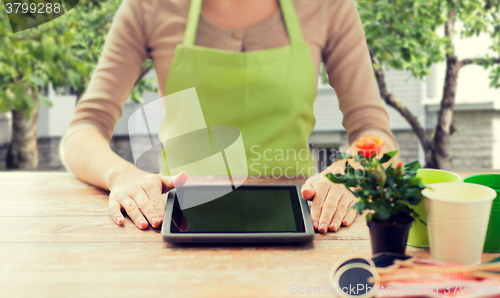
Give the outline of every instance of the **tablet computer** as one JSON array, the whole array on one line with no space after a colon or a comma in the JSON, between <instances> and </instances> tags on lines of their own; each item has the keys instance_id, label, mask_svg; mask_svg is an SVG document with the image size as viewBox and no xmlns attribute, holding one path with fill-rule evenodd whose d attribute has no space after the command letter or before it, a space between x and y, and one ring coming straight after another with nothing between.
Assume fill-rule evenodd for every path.
<instances>
[{"instance_id":1,"label":"tablet computer","mask_svg":"<svg viewBox=\"0 0 500 298\"><path fill-rule=\"evenodd\" d=\"M203 198L213 198L215 194L224 190L224 186L211 185L182 187L169 192L167 198L165 216L162 227L162 236L165 241L171 243L297 243L311 241L314 237L314 232L307 203L301 198L300 185L243 185L215 199L205 200ZM203 203L193 206L182 201L196 200ZM180 208L184 205L189 208Z\"/></svg>"}]
</instances>

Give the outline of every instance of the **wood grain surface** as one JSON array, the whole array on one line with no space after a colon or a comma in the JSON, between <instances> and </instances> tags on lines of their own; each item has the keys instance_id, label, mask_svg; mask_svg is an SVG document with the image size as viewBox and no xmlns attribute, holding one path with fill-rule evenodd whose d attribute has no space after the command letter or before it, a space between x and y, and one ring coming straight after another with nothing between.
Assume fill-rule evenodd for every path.
<instances>
[{"instance_id":1,"label":"wood grain surface","mask_svg":"<svg viewBox=\"0 0 500 298\"><path fill-rule=\"evenodd\" d=\"M159 229L138 230L128 218L124 227L115 226L107 212L107 192L83 183L67 173L33 172L0 172L0 297L217 297L333 297L323 291L308 295L293 294L299 288L328 287L328 274L332 266L341 259L353 255L371 256L368 232L364 218L359 216L350 227L344 227L337 232L323 235L316 234L314 242L301 245L271 246L177 246L163 243ZM252 180L247 183L302 183L303 179L291 180ZM408 247L407 254L429 257L428 250ZM483 254L483 261L491 260L499 254ZM209 179L204 183L215 183L218 179Z\"/></svg>"}]
</instances>

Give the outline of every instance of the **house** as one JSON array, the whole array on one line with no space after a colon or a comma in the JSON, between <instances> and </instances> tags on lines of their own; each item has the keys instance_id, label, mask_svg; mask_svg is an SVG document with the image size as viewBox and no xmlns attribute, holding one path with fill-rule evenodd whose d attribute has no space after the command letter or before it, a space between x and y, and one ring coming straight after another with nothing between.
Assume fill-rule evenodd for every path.
<instances>
[{"instance_id":1,"label":"house","mask_svg":"<svg viewBox=\"0 0 500 298\"><path fill-rule=\"evenodd\" d=\"M453 164L455 169L500 169L500 149L500 90L488 89L487 72L470 65L470 70L461 70L466 74L460 77L455 109L454 120L457 130L452 137L452 148ZM419 120L431 134L436 122L440 99L444 74L443 65L433 67L434 76L430 76L424 81L413 78L408 72L385 69L387 88L417 116ZM338 108L338 102L333 89L320 81L315 106L316 125L309 139L310 147L315 158L316 168L321 169L334 159L333 149L347 148L347 135L341 124L342 115ZM38 126L40 169L63 169L58 154L58 143L69 122L76 103L76 96L59 94L51 90L48 96L53 103L52 108L40 107ZM391 123L391 128L401 150L401 158L406 162L418 159L423 161L423 152L417 138L406 121L395 109L388 107ZM111 146L115 151L129 161L133 161L128 134L128 118L141 106L129 100L125 105L122 117L117 124ZM7 144L10 138L9 117L3 114L0 118L0 165L5 159ZM146 104L159 98L156 93L145 93L143 98ZM150 128L152 134L158 134L158 128ZM139 127L134 128L136 133L143 128ZM156 162L156 158L152 157L152 162Z\"/></svg>"},{"instance_id":2,"label":"house","mask_svg":"<svg viewBox=\"0 0 500 298\"><path fill-rule=\"evenodd\" d=\"M461 170L490 169L500 169L500 91L488 87L489 82L488 73L478 66L469 66L461 71L459 79L453 118L456 129L451 139L451 147L454 169ZM434 74L423 81L414 78L407 72L385 69L385 73L388 90L412 112L431 136L436 125L444 79L444 65L435 65L432 70ZM317 119L316 126L309 139L316 157L316 167L322 168L330 156L326 153L333 149L347 148L347 135L341 124L342 116L338 108L338 103L333 89L327 85L320 85L315 106L315 112ZM387 107L391 122L391 129L400 147L402 161L407 162L417 159L424 162L424 155L418 139L405 119L393 107Z\"/></svg>"}]
</instances>

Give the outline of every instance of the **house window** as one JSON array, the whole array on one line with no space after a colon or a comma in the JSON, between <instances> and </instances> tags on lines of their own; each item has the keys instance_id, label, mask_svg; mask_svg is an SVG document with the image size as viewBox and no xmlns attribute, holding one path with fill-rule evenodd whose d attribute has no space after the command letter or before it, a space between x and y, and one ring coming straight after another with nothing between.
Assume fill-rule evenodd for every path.
<instances>
[{"instance_id":1,"label":"house window","mask_svg":"<svg viewBox=\"0 0 500 298\"><path fill-rule=\"evenodd\" d=\"M339 147L333 144L329 144L325 145L325 144L318 145L314 144L309 144L313 158L314 166L318 173L322 172L325 169L329 166L337 159L338 148Z\"/></svg>"},{"instance_id":2,"label":"house window","mask_svg":"<svg viewBox=\"0 0 500 298\"><path fill-rule=\"evenodd\" d=\"M56 95L61 95L59 96L68 95L76 95L76 93L72 87L67 86L65 87L59 87L54 90Z\"/></svg>"}]
</instances>

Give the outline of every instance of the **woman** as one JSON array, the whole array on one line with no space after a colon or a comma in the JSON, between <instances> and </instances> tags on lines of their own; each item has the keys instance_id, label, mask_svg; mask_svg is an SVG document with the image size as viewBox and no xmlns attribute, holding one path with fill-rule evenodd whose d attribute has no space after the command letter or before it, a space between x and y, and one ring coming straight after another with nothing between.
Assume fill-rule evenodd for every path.
<instances>
[{"instance_id":1,"label":"woman","mask_svg":"<svg viewBox=\"0 0 500 298\"><path fill-rule=\"evenodd\" d=\"M350 143L363 136L373 135L381 137L387 142L382 152L392 150L397 147L389 128L389 121L375 81L362 26L353 0L257 0L125 0L116 15L100 60L86 93L78 105L71 124L61 144L61 154L68 168L80 179L94 185L110 190L109 211L115 223L122 226L125 221L120 209L125 210L138 228L159 227L163 217L164 205L160 195L176 185L180 185L188 178L185 173L172 177L143 172L113 153L109 146L112 133L127 97L137 79L142 63L149 58L153 60L158 80L159 94L163 96L195 86L207 125L217 124L237 126L242 134L249 162L249 151L256 150L261 155L267 150L307 150L307 139L314 126L313 106L320 63L324 61L331 85L336 91ZM343 186L330 183L322 174L308 179L302 189L304 199L313 201L311 213L315 229L320 232L335 231L342 225L346 226L353 222L356 213L350 208L357 199ZM284 169L293 163L289 160L273 160L272 165ZM308 157L292 169L295 174L302 165L311 165L309 153ZM326 171L342 170L339 163L334 163ZM254 168L250 170L261 172L262 168Z\"/></svg>"}]
</instances>

